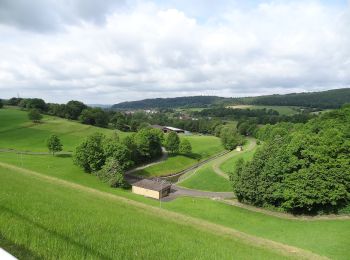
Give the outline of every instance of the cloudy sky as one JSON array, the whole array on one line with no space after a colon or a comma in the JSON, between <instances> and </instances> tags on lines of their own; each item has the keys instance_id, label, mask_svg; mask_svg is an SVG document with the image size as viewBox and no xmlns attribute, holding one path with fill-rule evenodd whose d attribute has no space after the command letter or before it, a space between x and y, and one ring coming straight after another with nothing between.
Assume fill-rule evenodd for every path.
<instances>
[{"instance_id":1,"label":"cloudy sky","mask_svg":"<svg viewBox=\"0 0 350 260\"><path fill-rule=\"evenodd\" d=\"M169 97L191 95L245 96L265 94L312 91L346 87L350 87L350 0L294 1L235 1L185 0L155 1L119 0L0 0L0 98L7 98L18 95L22 97L40 97L51 102L64 102L74 99L90 103L112 104L123 101L157 97Z\"/></svg>"}]
</instances>

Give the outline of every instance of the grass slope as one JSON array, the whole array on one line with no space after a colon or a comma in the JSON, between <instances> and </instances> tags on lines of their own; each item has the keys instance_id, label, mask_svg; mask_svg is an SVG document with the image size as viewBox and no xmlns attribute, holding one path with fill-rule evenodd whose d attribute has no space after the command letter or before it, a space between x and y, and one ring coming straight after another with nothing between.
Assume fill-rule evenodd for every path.
<instances>
[{"instance_id":1,"label":"grass slope","mask_svg":"<svg viewBox=\"0 0 350 260\"><path fill-rule=\"evenodd\" d=\"M229 227L260 237L266 238L286 244L309 250L315 253L329 257L333 259L350 259L350 225L350 220L320 220L308 221L284 219L255 212L207 199L197 199L182 197L170 203L164 204L166 208L172 210L203 219Z\"/></svg>"},{"instance_id":2,"label":"grass slope","mask_svg":"<svg viewBox=\"0 0 350 260\"><path fill-rule=\"evenodd\" d=\"M199 168L194 174L180 183L178 185L186 188L206 191L223 192L231 192L232 188L229 181L221 176L215 173L212 167L212 163L209 163L203 167Z\"/></svg>"},{"instance_id":3,"label":"grass slope","mask_svg":"<svg viewBox=\"0 0 350 260\"><path fill-rule=\"evenodd\" d=\"M226 259L259 257L259 259L278 259L282 257L266 248L257 248L237 240L228 236L218 235L187 225L175 222L120 201L103 199L86 192L82 192L47 181L6 169L0 167L0 231L1 237L0 244L16 256L26 258L69 259L133 259L137 258L150 259Z\"/></svg>"},{"instance_id":4,"label":"grass slope","mask_svg":"<svg viewBox=\"0 0 350 260\"><path fill-rule=\"evenodd\" d=\"M44 116L42 123L35 124L28 120L27 116L27 112L12 108L10 109L0 109L0 148L5 149L12 149L41 152L47 152L46 141L51 134L56 134L61 140L63 144L63 151L73 151L76 146L88 135L98 132L111 136L115 131L107 129L81 124L77 122L50 116ZM127 134L119 131L118 134L122 136Z\"/></svg>"},{"instance_id":5,"label":"grass slope","mask_svg":"<svg viewBox=\"0 0 350 260\"><path fill-rule=\"evenodd\" d=\"M251 160L257 148L256 146L253 150L242 153L229 159L225 161L219 166L221 170L225 172L226 173L232 173L234 170L235 164L238 160L242 158L243 159L246 161Z\"/></svg>"},{"instance_id":6,"label":"grass slope","mask_svg":"<svg viewBox=\"0 0 350 260\"><path fill-rule=\"evenodd\" d=\"M256 213L219 202L207 199L193 198L179 198L175 200L167 203L162 203L162 207L169 210L192 216L239 230L246 233L310 250L316 253L321 254L336 259L350 259L350 253L348 249L350 246L350 220L314 221L305 221L281 219L273 216L268 216L261 213ZM136 195L124 190L118 189L113 189L102 183L94 176L83 173L81 169L73 165L70 157L55 157L47 155L22 155L22 158L12 153L0 153L0 162L4 162L40 172L45 175L51 176L106 192L118 195L142 202L151 205L159 205L159 202ZM1 178L0 185L5 180ZM25 187L25 185L20 187L18 191ZM3 199L0 195L0 205Z\"/></svg>"},{"instance_id":7,"label":"grass slope","mask_svg":"<svg viewBox=\"0 0 350 260\"><path fill-rule=\"evenodd\" d=\"M186 136L180 135L180 138L187 139L191 143L193 155L191 156L177 155L171 156L165 161L160 163L135 172L135 174L146 176L162 176L171 174L176 173L193 165L197 163L201 160L203 160L220 152L224 150L224 149L219 138L212 136L202 136L198 135Z\"/></svg>"}]
</instances>

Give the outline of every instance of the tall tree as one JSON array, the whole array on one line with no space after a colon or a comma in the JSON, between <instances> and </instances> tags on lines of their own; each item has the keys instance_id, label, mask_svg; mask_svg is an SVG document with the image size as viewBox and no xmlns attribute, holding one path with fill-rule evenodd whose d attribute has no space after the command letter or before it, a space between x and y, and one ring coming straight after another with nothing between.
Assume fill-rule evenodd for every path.
<instances>
[{"instance_id":1,"label":"tall tree","mask_svg":"<svg viewBox=\"0 0 350 260\"><path fill-rule=\"evenodd\" d=\"M182 139L180 143L179 150L180 153L185 154L191 154L192 150L192 147L190 142L186 139Z\"/></svg>"},{"instance_id":2,"label":"tall tree","mask_svg":"<svg viewBox=\"0 0 350 260\"><path fill-rule=\"evenodd\" d=\"M62 151L62 148L63 146L60 140L55 134L51 135L47 141L47 146L49 151L50 151L54 156L56 152L58 152Z\"/></svg>"},{"instance_id":3,"label":"tall tree","mask_svg":"<svg viewBox=\"0 0 350 260\"><path fill-rule=\"evenodd\" d=\"M179 137L176 132L171 131L168 135L165 142L165 146L168 152L169 151L171 153L177 153L179 150L180 141Z\"/></svg>"},{"instance_id":4,"label":"tall tree","mask_svg":"<svg viewBox=\"0 0 350 260\"><path fill-rule=\"evenodd\" d=\"M235 149L238 145L242 145L244 141L243 137L241 136L233 126L224 126L226 127L222 127L220 133L220 137L223 145L227 150L231 150Z\"/></svg>"},{"instance_id":5,"label":"tall tree","mask_svg":"<svg viewBox=\"0 0 350 260\"><path fill-rule=\"evenodd\" d=\"M101 169L104 164L106 159L105 154L103 147L103 144L105 137L102 133L96 133L89 136L77 147L73 157L75 164L76 164L84 169L84 171L89 173L97 171Z\"/></svg>"}]
</instances>

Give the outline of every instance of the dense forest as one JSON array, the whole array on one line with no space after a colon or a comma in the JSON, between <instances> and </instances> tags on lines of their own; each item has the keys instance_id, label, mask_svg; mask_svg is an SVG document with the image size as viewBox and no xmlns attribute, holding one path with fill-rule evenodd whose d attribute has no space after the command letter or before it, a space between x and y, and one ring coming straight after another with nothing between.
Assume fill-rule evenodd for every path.
<instances>
[{"instance_id":1,"label":"dense forest","mask_svg":"<svg viewBox=\"0 0 350 260\"><path fill-rule=\"evenodd\" d=\"M260 128L256 134L259 139L264 141L264 145L258 150L251 161L246 163L240 161L236 166L235 173L231 177L235 193L240 201L258 206L279 208L292 213L321 213L338 212L346 209L349 210L350 196L350 105L344 105L342 109L331 111L311 120L304 124L282 123L273 126L269 125Z\"/></svg>"},{"instance_id":2,"label":"dense forest","mask_svg":"<svg viewBox=\"0 0 350 260\"><path fill-rule=\"evenodd\" d=\"M276 95L264 96L256 97L251 100L251 103L257 105L269 105L288 106L292 106L309 107L325 109L332 108L339 108L344 104L350 102L350 88L346 88L342 89L339 89L320 92L302 93L297 93L282 95Z\"/></svg>"},{"instance_id":3,"label":"dense forest","mask_svg":"<svg viewBox=\"0 0 350 260\"><path fill-rule=\"evenodd\" d=\"M323 109L339 108L344 104L350 102L350 88L345 88L343 89L338 89L319 92L301 93L297 93L281 95L273 95L253 97L233 98L228 98L213 96L195 96L187 97L165 98L146 99L138 101L124 102L113 105L111 109L144 109L167 108L179 108L208 107L222 105L242 104L257 105L265 105L292 106L309 107Z\"/></svg>"}]
</instances>

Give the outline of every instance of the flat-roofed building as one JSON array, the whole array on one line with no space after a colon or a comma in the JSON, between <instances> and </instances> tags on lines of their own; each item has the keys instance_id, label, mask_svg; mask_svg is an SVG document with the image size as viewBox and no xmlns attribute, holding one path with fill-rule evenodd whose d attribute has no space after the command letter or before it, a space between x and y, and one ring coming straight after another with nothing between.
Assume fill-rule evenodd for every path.
<instances>
[{"instance_id":1,"label":"flat-roofed building","mask_svg":"<svg viewBox=\"0 0 350 260\"><path fill-rule=\"evenodd\" d=\"M133 193L157 199L160 199L166 196L170 193L171 187L171 183L168 182L164 180L158 179L160 180L152 179L143 179L133 184L132 185L132 191Z\"/></svg>"}]
</instances>

